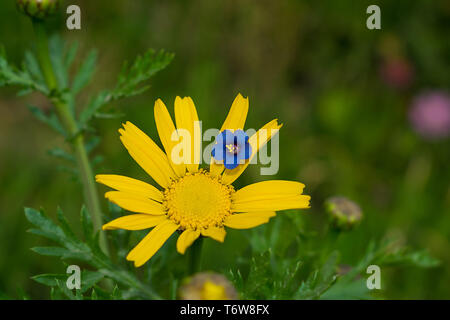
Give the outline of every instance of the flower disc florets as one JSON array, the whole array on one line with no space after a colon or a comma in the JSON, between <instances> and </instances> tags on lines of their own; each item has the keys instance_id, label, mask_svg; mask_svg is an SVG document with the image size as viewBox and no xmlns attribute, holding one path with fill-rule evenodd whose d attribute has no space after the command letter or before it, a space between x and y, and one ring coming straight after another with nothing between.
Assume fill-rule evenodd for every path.
<instances>
[{"instance_id":1,"label":"flower disc florets","mask_svg":"<svg viewBox=\"0 0 450 320\"><path fill-rule=\"evenodd\" d=\"M234 191L232 186L222 184L219 177L213 178L207 171L201 170L197 172L189 174L175 181L169 186L164 193L164 204L167 210L167 214L169 218L181 226L182 229L191 229L196 230L216 226L222 226L224 219L231 214L231 196Z\"/></svg>"}]
</instances>

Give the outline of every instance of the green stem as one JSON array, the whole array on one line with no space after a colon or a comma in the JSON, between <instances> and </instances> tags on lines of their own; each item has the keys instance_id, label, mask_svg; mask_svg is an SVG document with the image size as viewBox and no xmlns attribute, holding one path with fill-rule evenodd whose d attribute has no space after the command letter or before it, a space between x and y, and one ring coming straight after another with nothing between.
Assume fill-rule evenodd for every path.
<instances>
[{"instance_id":1,"label":"green stem","mask_svg":"<svg viewBox=\"0 0 450 320\"><path fill-rule=\"evenodd\" d=\"M203 240L204 242L203 237L201 237L196 240L188 250L188 264L189 270L188 268L189 275L191 275L200 271L202 266L202 256Z\"/></svg>"},{"instance_id":2,"label":"green stem","mask_svg":"<svg viewBox=\"0 0 450 320\"><path fill-rule=\"evenodd\" d=\"M58 93L59 87L53 68L50 57L48 43L48 39L46 31L42 21L33 19L33 26L36 37L36 45L38 60L50 93L50 101L54 104L56 113L63 125L69 136L72 148L74 152L81 176L87 208L91 215L95 229L100 231L102 224L102 217L98 194L95 182L93 178L93 172L88 157L84 142L84 136L80 132L76 121L66 102L62 99ZM100 233L100 246L107 255L109 253L107 240L104 233Z\"/></svg>"},{"instance_id":3,"label":"green stem","mask_svg":"<svg viewBox=\"0 0 450 320\"><path fill-rule=\"evenodd\" d=\"M341 231L335 229L328 225L328 229L324 240L324 245L322 251L322 256L321 260L324 262L326 261L332 252L336 249L336 245L338 240L341 233Z\"/></svg>"}]
</instances>

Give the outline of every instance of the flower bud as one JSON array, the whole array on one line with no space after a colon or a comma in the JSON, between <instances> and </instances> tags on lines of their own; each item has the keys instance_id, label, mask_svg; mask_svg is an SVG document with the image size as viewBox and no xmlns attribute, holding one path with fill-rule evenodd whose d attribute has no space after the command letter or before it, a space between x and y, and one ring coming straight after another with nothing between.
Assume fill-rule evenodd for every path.
<instances>
[{"instance_id":1,"label":"flower bud","mask_svg":"<svg viewBox=\"0 0 450 320\"><path fill-rule=\"evenodd\" d=\"M336 228L342 230L346 231L350 230L354 227L359 224L363 216L360 207L354 202L344 197L335 196L337 197L332 197L326 200L325 205L326 209L331 221L331 225Z\"/></svg>"},{"instance_id":2,"label":"flower bud","mask_svg":"<svg viewBox=\"0 0 450 320\"><path fill-rule=\"evenodd\" d=\"M32 18L43 19L55 13L58 9L60 4L60 0L16 0L17 7L21 12L26 14Z\"/></svg>"},{"instance_id":3,"label":"flower bud","mask_svg":"<svg viewBox=\"0 0 450 320\"><path fill-rule=\"evenodd\" d=\"M203 272L192 275L194 276L185 279L183 285L180 287L179 292L180 299L185 300L235 300L238 296L236 290L227 278L220 274L209 272Z\"/></svg>"}]
</instances>

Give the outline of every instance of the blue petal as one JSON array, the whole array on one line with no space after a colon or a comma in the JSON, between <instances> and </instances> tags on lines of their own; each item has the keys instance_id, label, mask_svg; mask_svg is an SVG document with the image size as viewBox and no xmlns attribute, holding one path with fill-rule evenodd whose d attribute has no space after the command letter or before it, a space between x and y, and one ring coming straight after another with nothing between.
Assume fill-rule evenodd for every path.
<instances>
[{"instance_id":1,"label":"blue petal","mask_svg":"<svg viewBox=\"0 0 450 320\"><path fill-rule=\"evenodd\" d=\"M239 161L236 155L235 154L227 153L224 162L224 164L227 169L233 169L239 165Z\"/></svg>"},{"instance_id":2,"label":"blue petal","mask_svg":"<svg viewBox=\"0 0 450 320\"><path fill-rule=\"evenodd\" d=\"M212 156L215 160L222 161L224 160L224 155L226 154L224 145L219 144L215 144L211 152Z\"/></svg>"},{"instance_id":3,"label":"blue petal","mask_svg":"<svg viewBox=\"0 0 450 320\"><path fill-rule=\"evenodd\" d=\"M235 168L239 165L241 160L249 159L251 152L251 147L248 142L249 138L247 134L242 130L239 129L233 132L229 130L225 130L220 133L216 138L216 143L213 148L211 153L214 159L219 161L223 161L226 168L231 170ZM238 153L236 154L229 152L226 146L231 144L238 146Z\"/></svg>"},{"instance_id":4,"label":"blue petal","mask_svg":"<svg viewBox=\"0 0 450 320\"><path fill-rule=\"evenodd\" d=\"M234 169L239 165L237 164L224 164L225 168L230 170Z\"/></svg>"},{"instance_id":5,"label":"blue petal","mask_svg":"<svg viewBox=\"0 0 450 320\"><path fill-rule=\"evenodd\" d=\"M221 141L224 145L233 144L235 139L235 136L232 131L228 130L224 130L223 132L222 130L221 136L222 140Z\"/></svg>"},{"instance_id":6,"label":"blue petal","mask_svg":"<svg viewBox=\"0 0 450 320\"><path fill-rule=\"evenodd\" d=\"M225 160L224 163L225 168L231 170L235 168L239 165L239 161L238 163L237 159L233 159L235 160L233 161L227 162L229 161Z\"/></svg>"},{"instance_id":7,"label":"blue petal","mask_svg":"<svg viewBox=\"0 0 450 320\"><path fill-rule=\"evenodd\" d=\"M214 159L218 160L219 161L223 161L226 154L227 154L226 149L226 145L229 144L233 144L234 140L234 133L229 130L225 130L216 136L216 143L213 148L211 153Z\"/></svg>"},{"instance_id":8,"label":"blue petal","mask_svg":"<svg viewBox=\"0 0 450 320\"><path fill-rule=\"evenodd\" d=\"M239 129L234 131L234 136L236 137L237 141L242 141L244 142L248 140L248 136L243 130Z\"/></svg>"},{"instance_id":9,"label":"blue petal","mask_svg":"<svg viewBox=\"0 0 450 320\"><path fill-rule=\"evenodd\" d=\"M252 148L250 144L247 142L244 147L240 148L239 151L236 155L239 161L241 160L245 160L249 159L252 152Z\"/></svg>"}]
</instances>

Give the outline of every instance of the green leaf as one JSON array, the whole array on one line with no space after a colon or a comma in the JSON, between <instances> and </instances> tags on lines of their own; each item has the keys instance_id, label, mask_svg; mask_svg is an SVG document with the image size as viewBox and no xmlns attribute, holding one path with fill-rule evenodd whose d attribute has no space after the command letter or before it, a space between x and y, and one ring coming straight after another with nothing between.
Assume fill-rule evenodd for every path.
<instances>
[{"instance_id":1,"label":"green leaf","mask_svg":"<svg viewBox=\"0 0 450 320\"><path fill-rule=\"evenodd\" d=\"M43 211L38 211L34 209L30 208L25 208L25 213L27 220L40 229L31 229L30 232L41 235L58 243L63 245L64 241L65 235L61 228L60 228L54 223L45 215Z\"/></svg>"},{"instance_id":2,"label":"green leaf","mask_svg":"<svg viewBox=\"0 0 450 320\"><path fill-rule=\"evenodd\" d=\"M63 259L72 259L84 262L99 270L97 274L93 274L87 273L86 283L89 284L98 281L105 276L117 281L117 283L133 289L135 297L157 299L161 298L150 287L141 283L134 273L114 265L106 255L100 250L97 231L95 238L92 234L92 224L86 210L82 210L81 216L82 216L83 233L93 240L86 243L77 239L63 215L62 211L58 209L58 219L61 225L57 225L46 216L43 211L39 211L26 207L25 212L27 219L37 227L28 231L50 239L61 245L61 247L36 247L32 250L43 255L57 256ZM81 299L82 295L78 292L74 295L71 291L61 285L56 278L57 286L63 295L71 299ZM116 298L122 295L116 292Z\"/></svg>"},{"instance_id":3,"label":"green leaf","mask_svg":"<svg viewBox=\"0 0 450 320\"><path fill-rule=\"evenodd\" d=\"M271 294L272 289L269 285L271 282L270 264L272 253L270 249L261 254L258 254L252 258L252 262L250 272L247 280L246 281L246 287L247 295L255 299L259 299Z\"/></svg>"},{"instance_id":4,"label":"green leaf","mask_svg":"<svg viewBox=\"0 0 450 320\"><path fill-rule=\"evenodd\" d=\"M398 250L381 257L376 263L380 265L395 266L411 266L425 268L430 268L438 266L441 262L439 260L431 256L426 250L416 251L411 251L405 248L402 248Z\"/></svg>"},{"instance_id":5,"label":"green leaf","mask_svg":"<svg viewBox=\"0 0 450 320\"><path fill-rule=\"evenodd\" d=\"M167 67L169 63L173 60L174 55L171 53L167 53L162 50L157 52L150 48L143 56L138 56L130 66L126 63L123 65L121 73L119 75L118 82L112 93L112 99L119 99L124 97L128 97L136 95L148 89L148 86L140 87L141 84L149 79L159 71Z\"/></svg>"},{"instance_id":6,"label":"green leaf","mask_svg":"<svg viewBox=\"0 0 450 320\"><path fill-rule=\"evenodd\" d=\"M96 167L97 166L104 161L104 157L100 155L98 155L94 157L91 161L93 167Z\"/></svg>"},{"instance_id":7,"label":"green leaf","mask_svg":"<svg viewBox=\"0 0 450 320\"><path fill-rule=\"evenodd\" d=\"M85 145L86 151L88 154L92 152L99 144L101 140L98 136L95 136L89 140Z\"/></svg>"},{"instance_id":8,"label":"green leaf","mask_svg":"<svg viewBox=\"0 0 450 320\"><path fill-rule=\"evenodd\" d=\"M57 117L53 112L48 115L47 115L38 107L30 105L26 105L30 111L37 119L46 124L57 132L63 135L64 136L66 136L65 130L63 128Z\"/></svg>"},{"instance_id":9,"label":"green leaf","mask_svg":"<svg viewBox=\"0 0 450 320\"><path fill-rule=\"evenodd\" d=\"M50 57L52 64L54 73L57 79L59 86L59 88L64 89L68 87L68 75L67 70L65 65L64 52L64 43L59 35L55 34L56 35L51 36L49 40L49 45Z\"/></svg>"},{"instance_id":10,"label":"green leaf","mask_svg":"<svg viewBox=\"0 0 450 320\"><path fill-rule=\"evenodd\" d=\"M120 291L117 285L116 285L113 290L112 294L111 295L111 300L120 300L122 296Z\"/></svg>"},{"instance_id":11,"label":"green leaf","mask_svg":"<svg viewBox=\"0 0 450 320\"><path fill-rule=\"evenodd\" d=\"M66 255L66 254L71 252L66 249L67 248L57 247L32 247L31 250L41 255L50 256L55 256L62 257Z\"/></svg>"},{"instance_id":12,"label":"green leaf","mask_svg":"<svg viewBox=\"0 0 450 320\"><path fill-rule=\"evenodd\" d=\"M37 59L33 53L29 51L28 51L26 52L25 53L25 57L24 64L26 68L33 77L36 80L43 84L44 84L44 79Z\"/></svg>"},{"instance_id":13,"label":"green leaf","mask_svg":"<svg viewBox=\"0 0 450 320\"><path fill-rule=\"evenodd\" d=\"M74 95L76 94L84 87L88 84L94 74L97 61L97 52L94 48L88 55L82 64L78 72L75 76L72 82L71 90Z\"/></svg>"},{"instance_id":14,"label":"green leaf","mask_svg":"<svg viewBox=\"0 0 450 320\"><path fill-rule=\"evenodd\" d=\"M83 271L81 275L81 292L83 293L90 289L91 288L97 283L104 278L103 274L99 272L89 271Z\"/></svg>"},{"instance_id":15,"label":"green leaf","mask_svg":"<svg viewBox=\"0 0 450 320\"><path fill-rule=\"evenodd\" d=\"M66 285L66 281L62 281L57 279L55 279L56 283L56 287L68 298L71 300L83 300L81 299L83 298L76 294L74 295L72 291L68 289Z\"/></svg>"},{"instance_id":16,"label":"green leaf","mask_svg":"<svg viewBox=\"0 0 450 320\"><path fill-rule=\"evenodd\" d=\"M124 117L125 114L123 113L115 113L109 112L111 113L106 113L97 112L94 116L99 119L116 119Z\"/></svg>"},{"instance_id":17,"label":"green leaf","mask_svg":"<svg viewBox=\"0 0 450 320\"><path fill-rule=\"evenodd\" d=\"M57 218L59 222L61 227L67 238L76 243L78 240L77 238L71 229L60 207L58 207L57 210Z\"/></svg>"},{"instance_id":18,"label":"green leaf","mask_svg":"<svg viewBox=\"0 0 450 320\"><path fill-rule=\"evenodd\" d=\"M367 286L365 278L353 279L349 277L343 276L342 278L338 278L336 284L330 287L324 294L320 296L320 299L329 300L365 300L372 299L370 292Z\"/></svg>"},{"instance_id":19,"label":"green leaf","mask_svg":"<svg viewBox=\"0 0 450 320\"><path fill-rule=\"evenodd\" d=\"M31 277L31 279L32 279L39 283L43 284L47 286L57 286L57 280L62 281L60 282L65 282L67 278L67 275L63 274L42 274Z\"/></svg>"},{"instance_id":20,"label":"green leaf","mask_svg":"<svg viewBox=\"0 0 450 320\"><path fill-rule=\"evenodd\" d=\"M56 165L56 169L62 172L64 172L70 174L73 180L74 181L78 181L79 183L79 171L77 167L73 167L62 165L58 165L57 167Z\"/></svg>"},{"instance_id":21,"label":"green leaf","mask_svg":"<svg viewBox=\"0 0 450 320\"><path fill-rule=\"evenodd\" d=\"M55 157L65 160L69 161L70 162L75 163L75 159L73 155L72 155L60 148L55 148L48 150L48 154Z\"/></svg>"},{"instance_id":22,"label":"green leaf","mask_svg":"<svg viewBox=\"0 0 450 320\"><path fill-rule=\"evenodd\" d=\"M90 214L88 212L85 206L83 205L81 209L80 218L81 216L81 223L83 232L85 239L88 243L92 243L94 238L93 235L93 225Z\"/></svg>"},{"instance_id":23,"label":"green leaf","mask_svg":"<svg viewBox=\"0 0 450 320\"><path fill-rule=\"evenodd\" d=\"M296 278L302 264L302 261L295 261L298 259L293 259L293 261L289 261L289 259L283 260L280 259L278 270L279 274L281 271L281 274L277 275L276 280L274 283L274 292L273 299L286 299L291 298L293 293L298 289L298 286L294 284L297 283Z\"/></svg>"},{"instance_id":24,"label":"green leaf","mask_svg":"<svg viewBox=\"0 0 450 320\"><path fill-rule=\"evenodd\" d=\"M75 59L78 49L78 42L74 41L72 44L68 49L65 55L64 60L64 65L67 73L69 73L70 68L72 64Z\"/></svg>"},{"instance_id":25,"label":"green leaf","mask_svg":"<svg viewBox=\"0 0 450 320\"><path fill-rule=\"evenodd\" d=\"M91 255L86 252L78 250L64 248L62 247L35 247L31 248L31 250L39 254L49 256L56 256L61 258L62 259L72 259L85 262L90 260L91 259Z\"/></svg>"},{"instance_id":26,"label":"green leaf","mask_svg":"<svg viewBox=\"0 0 450 320\"><path fill-rule=\"evenodd\" d=\"M297 299L304 299L306 300L317 299L335 282L336 278L336 273L338 254L337 252L333 252L329 257L325 263L320 269L313 272L301 285L295 297Z\"/></svg>"},{"instance_id":27,"label":"green leaf","mask_svg":"<svg viewBox=\"0 0 450 320\"><path fill-rule=\"evenodd\" d=\"M101 109L110 102L123 98L134 96L143 92L150 87L142 84L151 78L155 74L166 67L172 60L175 55L161 51L157 52L153 50L149 50L142 56L138 56L131 65L125 63L118 77L117 84L113 90L105 90L93 96L90 100L86 108L82 110L79 117L80 127L86 129L88 124L94 117L105 118L113 118L120 117L120 114L109 113L100 113ZM96 61L96 54L92 52L85 61L81 68L72 85L72 93L78 92L81 88L87 84L92 75Z\"/></svg>"},{"instance_id":28,"label":"green leaf","mask_svg":"<svg viewBox=\"0 0 450 320\"><path fill-rule=\"evenodd\" d=\"M235 270L237 271L229 270L229 274L232 281L234 285L238 292L244 292L245 284L245 282L242 275L240 270L239 269Z\"/></svg>"},{"instance_id":29,"label":"green leaf","mask_svg":"<svg viewBox=\"0 0 450 320\"><path fill-rule=\"evenodd\" d=\"M395 239L387 239L377 244L373 240L369 245L364 256L355 268L360 272L364 272L369 265L374 264L381 266L396 266L428 268L436 267L440 264L439 260L433 257L425 250L415 251L407 247L398 247Z\"/></svg>"},{"instance_id":30,"label":"green leaf","mask_svg":"<svg viewBox=\"0 0 450 320\"><path fill-rule=\"evenodd\" d=\"M78 43L74 42L71 46L65 44L65 42L59 35L55 34L50 38L49 43L50 55L55 74L59 84L59 86L62 91L67 90L68 92L69 80L69 76L70 68L72 64L75 59L78 48ZM71 97L66 97L66 100L71 100Z\"/></svg>"},{"instance_id":31,"label":"green leaf","mask_svg":"<svg viewBox=\"0 0 450 320\"><path fill-rule=\"evenodd\" d=\"M45 95L49 94L47 87L38 81L35 81L32 74L25 68L22 70L17 69L15 66L10 65L7 59L6 54L4 48L0 45L0 86L7 86L5 85L14 86L18 86L22 89L27 89L41 92Z\"/></svg>"},{"instance_id":32,"label":"green leaf","mask_svg":"<svg viewBox=\"0 0 450 320\"><path fill-rule=\"evenodd\" d=\"M33 92L34 91L30 88L23 88L25 89L20 89L17 93L17 97L20 97L25 96Z\"/></svg>"},{"instance_id":33,"label":"green leaf","mask_svg":"<svg viewBox=\"0 0 450 320\"><path fill-rule=\"evenodd\" d=\"M63 249L59 249L59 251L46 249L34 249L50 255L57 255L64 259L76 259L82 261L90 261L92 258L92 253L89 247L84 243L78 240L71 230L60 209L58 209L58 218L62 226L62 227L57 225L47 217L46 217L44 213L30 208L26 208L25 213L28 220L38 228L29 230L29 232L46 237L54 241L63 246Z\"/></svg>"},{"instance_id":34,"label":"green leaf","mask_svg":"<svg viewBox=\"0 0 450 320\"><path fill-rule=\"evenodd\" d=\"M97 294L95 290L95 288L93 288L91 294L91 300L97 300L99 299Z\"/></svg>"},{"instance_id":35,"label":"green leaf","mask_svg":"<svg viewBox=\"0 0 450 320\"><path fill-rule=\"evenodd\" d=\"M79 119L82 124L87 124L94 116L107 102L111 94L107 91L102 91L90 100L90 101L85 109L84 108L80 114L80 115Z\"/></svg>"},{"instance_id":36,"label":"green leaf","mask_svg":"<svg viewBox=\"0 0 450 320\"><path fill-rule=\"evenodd\" d=\"M81 293L85 293L101 280L104 278L104 275L98 272L86 270L81 272L80 279L81 280L80 289L75 289ZM47 286L58 286L59 288L58 282L63 283L65 288L67 289L66 282L70 274L41 274L31 277L31 278L39 283L43 284Z\"/></svg>"},{"instance_id":37,"label":"green leaf","mask_svg":"<svg viewBox=\"0 0 450 320\"><path fill-rule=\"evenodd\" d=\"M53 300L61 300L59 296L54 287L51 287L50 292L50 299Z\"/></svg>"}]
</instances>

